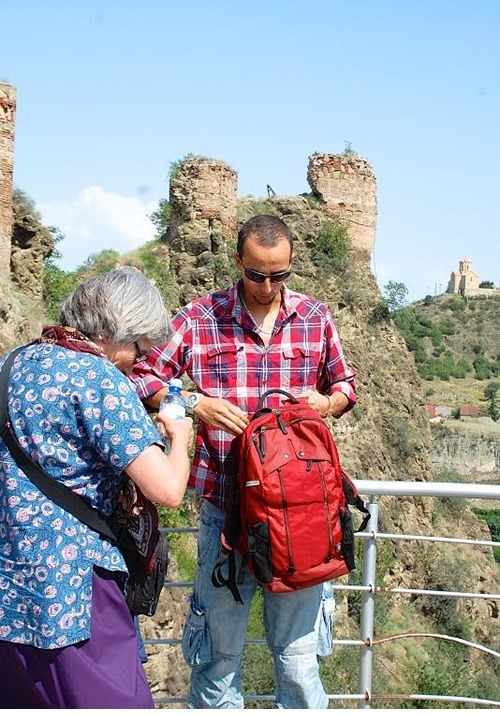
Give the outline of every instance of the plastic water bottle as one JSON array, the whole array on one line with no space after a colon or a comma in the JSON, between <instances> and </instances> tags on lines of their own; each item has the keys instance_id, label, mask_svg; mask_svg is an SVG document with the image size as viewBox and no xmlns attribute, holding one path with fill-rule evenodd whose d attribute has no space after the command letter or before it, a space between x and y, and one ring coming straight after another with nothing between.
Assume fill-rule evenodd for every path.
<instances>
[{"instance_id":1,"label":"plastic water bottle","mask_svg":"<svg viewBox=\"0 0 500 716\"><path fill-rule=\"evenodd\" d=\"M182 420L185 416L185 401L181 393L182 383L181 379L172 378L169 383L169 391L162 400L159 407L159 413L174 419ZM170 449L170 442L166 436L165 429L162 423L158 420L157 428L165 446L165 450L168 455Z\"/></svg>"},{"instance_id":2,"label":"plastic water bottle","mask_svg":"<svg viewBox=\"0 0 500 716\"><path fill-rule=\"evenodd\" d=\"M182 419L186 416L185 405L185 401L181 393L182 381L176 378L172 378L169 383L169 391L162 400L160 404L159 412L173 419Z\"/></svg>"}]
</instances>

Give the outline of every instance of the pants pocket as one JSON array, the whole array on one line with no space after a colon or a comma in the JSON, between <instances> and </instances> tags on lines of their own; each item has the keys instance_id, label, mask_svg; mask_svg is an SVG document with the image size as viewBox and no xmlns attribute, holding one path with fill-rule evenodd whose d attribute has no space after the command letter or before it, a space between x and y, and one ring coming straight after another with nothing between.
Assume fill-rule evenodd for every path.
<instances>
[{"instance_id":1,"label":"pants pocket","mask_svg":"<svg viewBox=\"0 0 500 716\"><path fill-rule=\"evenodd\" d=\"M333 647L333 636L334 612L335 602L332 584L328 582L323 584L323 591L321 601L321 608L319 622L317 650L317 656L326 656L332 653Z\"/></svg>"},{"instance_id":2,"label":"pants pocket","mask_svg":"<svg viewBox=\"0 0 500 716\"><path fill-rule=\"evenodd\" d=\"M339 514L342 531L342 551L346 565L349 569L351 571L355 569L354 532L352 518L351 514L347 508L341 508Z\"/></svg>"},{"instance_id":3,"label":"pants pocket","mask_svg":"<svg viewBox=\"0 0 500 716\"><path fill-rule=\"evenodd\" d=\"M256 579L263 584L267 584L273 582L273 576L271 558L269 532L269 524L266 522L248 526L248 556L251 561Z\"/></svg>"},{"instance_id":4,"label":"pants pocket","mask_svg":"<svg viewBox=\"0 0 500 716\"><path fill-rule=\"evenodd\" d=\"M197 607L191 597L187 618L184 626L182 638L182 649L184 658L187 664L191 667L206 664L212 662L212 644L206 616L203 610Z\"/></svg>"}]
</instances>

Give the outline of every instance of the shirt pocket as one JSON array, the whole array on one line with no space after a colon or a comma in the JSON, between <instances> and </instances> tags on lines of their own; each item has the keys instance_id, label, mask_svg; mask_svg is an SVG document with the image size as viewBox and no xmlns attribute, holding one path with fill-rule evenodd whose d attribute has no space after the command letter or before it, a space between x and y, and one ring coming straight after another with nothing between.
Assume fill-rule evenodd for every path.
<instances>
[{"instance_id":1,"label":"shirt pocket","mask_svg":"<svg viewBox=\"0 0 500 716\"><path fill-rule=\"evenodd\" d=\"M206 358L208 374L208 386L203 386L206 392L213 397L225 397L235 391L238 380L238 373L240 358L243 354L243 346L238 346L226 344L222 344L207 350Z\"/></svg>"},{"instance_id":2,"label":"shirt pocket","mask_svg":"<svg viewBox=\"0 0 500 716\"><path fill-rule=\"evenodd\" d=\"M282 354L282 387L285 389L304 390L316 388L318 369L318 359L312 350L301 347L284 347Z\"/></svg>"}]
</instances>

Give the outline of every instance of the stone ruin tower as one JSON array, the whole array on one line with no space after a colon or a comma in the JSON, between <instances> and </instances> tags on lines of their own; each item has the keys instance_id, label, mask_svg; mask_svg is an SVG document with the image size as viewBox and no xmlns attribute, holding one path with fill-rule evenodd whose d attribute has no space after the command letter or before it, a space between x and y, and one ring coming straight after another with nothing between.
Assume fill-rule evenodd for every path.
<instances>
[{"instance_id":1,"label":"stone ruin tower","mask_svg":"<svg viewBox=\"0 0 500 716\"><path fill-rule=\"evenodd\" d=\"M315 198L325 203L328 213L339 216L348 225L354 251L370 260L374 244L377 220L376 180L371 167L367 160L349 152L342 154L315 153L309 157L307 180Z\"/></svg>"},{"instance_id":2,"label":"stone ruin tower","mask_svg":"<svg viewBox=\"0 0 500 716\"><path fill-rule=\"evenodd\" d=\"M14 146L14 134L16 103L16 93L15 88L8 84L0 82L0 274L7 276L10 272L11 239L13 219L13 168Z\"/></svg>"},{"instance_id":3,"label":"stone ruin tower","mask_svg":"<svg viewBox=\"0 0 500 716\"><path fill-rule=\"evenodd\" d=\"M195 298L210 292L219 286L217 279L227 275L231 252L229 246L235 239L237 222L237 173L226 164L209 158L192 156L180 162L170 179L169 199L171 210L167 239L170 249L170 268L180 288L179 303L183 305Z\"/></svg>"}]
</instances>

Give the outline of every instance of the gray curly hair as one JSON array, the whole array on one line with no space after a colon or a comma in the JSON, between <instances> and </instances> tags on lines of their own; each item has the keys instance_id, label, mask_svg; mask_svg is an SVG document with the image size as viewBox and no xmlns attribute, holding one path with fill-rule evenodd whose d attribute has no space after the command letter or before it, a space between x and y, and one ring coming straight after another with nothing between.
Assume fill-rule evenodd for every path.
<instances>
[{"instance_id":1,"label":"gray curly hair","mask_svg":"<svg viewBox=\"0 0 500 716\"><path fill-rule=\"evenodd\" d=\"M125 343L143 338L155 343L163 343L167 341L171 331L170 317L158 290L142 272L133 266L124 266L88 279L81 283L63 303L60 310L60 324L76 328L92 340L104 338L113 343Z\"/></svg>"}]
</instances>

